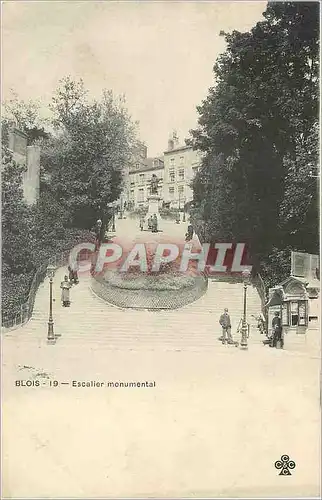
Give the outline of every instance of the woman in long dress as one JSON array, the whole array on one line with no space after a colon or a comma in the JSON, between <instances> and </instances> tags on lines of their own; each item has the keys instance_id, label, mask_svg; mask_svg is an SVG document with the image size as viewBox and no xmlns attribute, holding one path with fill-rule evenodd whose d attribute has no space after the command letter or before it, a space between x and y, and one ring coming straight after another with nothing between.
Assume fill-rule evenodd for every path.
<instances>
[{"instance_id":1,"label":"woman in long dress","mask_svg":"<svg viewBox=\"0 0 322 500\"><path fill-rule=\"evenodd\" d=\"M69 307L70 305L70 291L71 285L70 283L67 275L65 275L64 280L61 284L60 288L62 289L61 298L63 307Z\"/></svg>"}]
</instances>

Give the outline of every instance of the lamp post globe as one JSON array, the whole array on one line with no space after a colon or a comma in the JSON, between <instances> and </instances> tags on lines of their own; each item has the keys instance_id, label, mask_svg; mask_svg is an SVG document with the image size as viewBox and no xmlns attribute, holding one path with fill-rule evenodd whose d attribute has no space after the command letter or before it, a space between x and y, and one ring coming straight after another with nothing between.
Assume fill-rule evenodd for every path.
<instances>
[{"instance_id":1,"label":"lamp post globe","mask_svg":"<svg viewBox=\"0 0 322 500\"><path fill-rule=\"evenodd\" d=\"M248 284L251 273L250 269L246 268L246 269L242 271L242 275L244 280L244 284L246 282Z\"/></svg>"}]
</instances>

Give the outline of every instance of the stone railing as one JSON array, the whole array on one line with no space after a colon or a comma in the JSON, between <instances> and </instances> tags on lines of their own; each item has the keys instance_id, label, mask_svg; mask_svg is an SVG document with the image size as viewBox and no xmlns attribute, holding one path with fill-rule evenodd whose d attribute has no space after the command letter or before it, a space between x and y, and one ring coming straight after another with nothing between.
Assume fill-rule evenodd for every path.
<instances>
[{"instance_id":1,"label":"stone railing","mask_svg":"<svg viewBox=\"0 0 322 500\"><path fill-rule=\"evenodd\" d=\"M9 328L14 328L23 325L31 318L33 311L36 294L40 285L44 280L46 278L48 265L53 265L57 268L67 266L70 252L70 250L66 250L51 257L36 270L33 280L30 286L28 297L27 301L20 305L20 312L13 314L12 313L2 314L2 327L6 329ZM91 252L84 252L80 253L80 260L88 260Z\"/></svg>"},{"instance_id":2,"label":"stone railing","mask_svg":"<svg viewBox=\"0 0 322 500\"><path fill-rule=\"evenodd\" d=\"M28 321L32 315L35 299L36 294L39 286L44 280L46 276L47 270L47 266L50 264L55 265L55 267L60 267L66 265L68 261L69 249L56 255L50 258L36 270L34 277L30 286L28 297L27 301L20 305L20 312L13 314L12 313L2 314L2 328L13 328L22 325Z\"/></svg>"}]
</instances>

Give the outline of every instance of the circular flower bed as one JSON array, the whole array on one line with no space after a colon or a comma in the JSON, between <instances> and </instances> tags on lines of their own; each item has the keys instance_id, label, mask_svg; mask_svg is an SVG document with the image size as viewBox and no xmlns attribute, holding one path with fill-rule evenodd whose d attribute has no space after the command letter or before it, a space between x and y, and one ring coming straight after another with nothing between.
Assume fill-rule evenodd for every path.
<instances>
[{"instance_id":1,"label":"circular flower bed","mask_svg":"<svg viewBox=\"0 0 322 500\"><path fill-rule=\"evenodd\" d=\"M191 261L185 273L180 271L180 256L174 261L162 265L157 272L153 272L153 265L155 254L155 247L146 245L146 255L147 267L146 272L142 272L137 266L132 266L125 272L120 271L121 267L120 262L112 267L105 267L101 273L92 275L91 287L95 294L112 304L123 308L166 309L173 309L181 307L194 301L201 297L205 292L207 288L207 280L204 275L197 271L196 261Z\"/></svg>"},{"instance_id":2,"label":"circular flower bed","mask_svg":"<svg viewBox=\"0 0 322 500\"><path fill-rule=\"evenodd\" d=\"M185 288L191 288L195 283L194 277L181 274L177 272L165 273L155 275L151 274L123 273L108 271L106 271L103 277L104 281L110 286L111 286L126 290L181 290Z\"/></svg>"},{"instance_id":3,"label":"circular flower bed","mask_svg":"<svg viewBox=\"0 0 322 500\"><path fill-rule=\"evenodd\" d=\"M122 273L107 271L102 275L92 277L91 286L94 293L109 303L122 308L132 308L156 310L161 309L175 309L193 302L202 296L207 291L207 280L203 275L195 276L177 275L173 274L145 275L131 275L131 273Z\"/></svg>"}]
</instances>

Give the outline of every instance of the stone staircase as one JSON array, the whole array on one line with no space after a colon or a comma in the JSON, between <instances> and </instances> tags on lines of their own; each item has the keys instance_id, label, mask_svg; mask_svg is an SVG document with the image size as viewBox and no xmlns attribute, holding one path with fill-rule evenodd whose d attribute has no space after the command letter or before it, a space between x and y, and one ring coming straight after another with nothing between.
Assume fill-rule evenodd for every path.
<instances>
[{"instance_id":1,"label":"stone staircase","mask_svg":"<svg viewBox=\"0 0 322 500\"><path fill-rule=\"evenodd\" d=\"M71 305L69 309L61 306L60 297L60 284L67 269L62 268L56 271L53 286L53 313L55 334L62 334L56 341L61 345L87 345L93 348L148 350L190 350L199 351L213 349L219 349L223 347L218 340L221 330L218 320L224 308L228 307L232 323L232 334L236 340L240 340L240 334L235 334L242 315L243 299L243 283L236 283L209 281L208 291L199 299L191 304L175 310L163 310L155 311L124 309L109 305L95 295L90 286L91 282L90 276L80 276L80 283L71 289ZM5 335L8 340L18 338L22 342L33 342L38 345L46 344L46 340L49 304L49 283L47 278L40 286L37 294L32 318L26 325ZM255 287L248 286L247 317L251 327L249 344L260 344L263 337L256 328L257 321L251 316L260 314L261 308L260 298ZM226 348L233 349L232 345Z\"/></svg>"}]
</instances>

